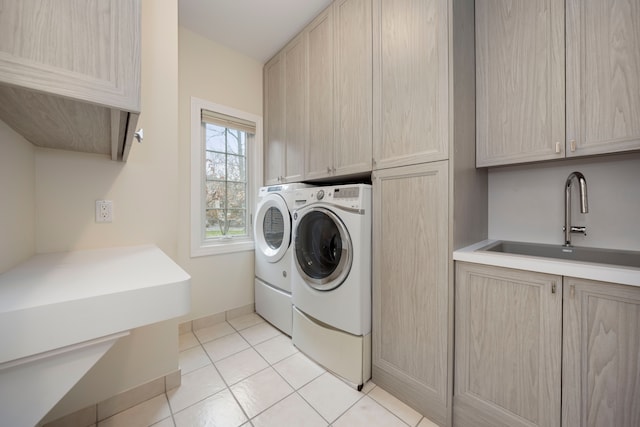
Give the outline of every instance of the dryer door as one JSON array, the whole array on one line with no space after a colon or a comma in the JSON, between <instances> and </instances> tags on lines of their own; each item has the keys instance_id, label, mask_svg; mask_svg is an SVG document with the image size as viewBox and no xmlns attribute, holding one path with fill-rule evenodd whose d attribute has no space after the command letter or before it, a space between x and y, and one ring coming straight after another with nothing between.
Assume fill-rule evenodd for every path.
<instances>
[{"instance_id":1,"label":"dryer door","mask_svg":"<svg viewBox=\"0 0 640 427\"><path fill-rule=\"evenodd\" d=\"M307 284L316 290L328 291L336 288L342 284L348 275L352 265L352 243L348 231L343 223L335 213L325 207L312 207L296 213L297 219L294 234L294 248L296 268Z\"/></svg>"},{"instance_id":2,"label":"dryer door","mask_svg":"<svg viewBox=\"0 0 640 427\"><path fill-rule=\"evenodd\" d=\"M291 238L291 221L289 212L286 204L283 198L277 194L270 194L258 205L254 227L256 248L267 261L273 263L278 262L285 254L290 244Z\"/></svg>"}]
</instances>

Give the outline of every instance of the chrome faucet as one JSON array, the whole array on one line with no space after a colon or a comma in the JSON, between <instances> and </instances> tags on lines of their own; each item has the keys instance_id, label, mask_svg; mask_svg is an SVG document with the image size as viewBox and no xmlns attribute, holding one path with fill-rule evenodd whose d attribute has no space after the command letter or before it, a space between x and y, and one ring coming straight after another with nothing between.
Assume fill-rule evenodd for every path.
<instances>
[{"instance_id":1,"label":"chrome faucet","mask_svg":"<svg viewBox=\"0 0 640 427\"><path fill-rule=\"evenodd\" d=\"M576 171L570 174L567 179L565 185L565 224L563 228L564 232L565 240L564 246L571 246L571 233L583 233L586 237L586 226L571 226L571 187L573 178L576 178L579 184L580 201L581 213L585 214L588 213L587 182L583 174Z\"/></svg>"}]
</instances>

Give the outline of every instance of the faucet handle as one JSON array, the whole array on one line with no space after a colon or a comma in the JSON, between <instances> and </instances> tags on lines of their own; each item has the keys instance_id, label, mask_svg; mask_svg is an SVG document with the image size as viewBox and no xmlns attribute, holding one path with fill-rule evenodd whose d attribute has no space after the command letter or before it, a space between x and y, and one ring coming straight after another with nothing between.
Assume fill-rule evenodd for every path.
<instances>
[{"instance_id":1,"label":"faucet handle","mask_svg":"<svg viewBox=\"0 0 640 427\"><path fill-rule=\"evenodd\" d=\"M580 233L584 235L584 236L588 235L586 233L586 227L584 226L571 226L570 228L570 232L573 233Z\"/></svg>"}]
</instances>

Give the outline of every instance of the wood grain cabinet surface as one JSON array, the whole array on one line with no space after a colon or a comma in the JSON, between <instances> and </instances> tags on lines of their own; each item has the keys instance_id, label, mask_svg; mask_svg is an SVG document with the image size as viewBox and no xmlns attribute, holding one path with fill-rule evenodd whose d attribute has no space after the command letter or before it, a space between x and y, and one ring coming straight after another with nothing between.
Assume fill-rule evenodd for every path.
<instances>
[{"instance_id":1,"label":"wood grain cabinet surface","mask_svg":"<svg viewBox=\"0 0 640 427\"><path fill-rule=\"evenodd\" d=\"M598 426L635 427L640 425L640 288L565 277L563 316L563 372L562 377L563 427Z\"/></svg>"},{"instance_id":2,"label":"wood grain cabinet surface","mask_svg":"<svg viewBox=\"0 0 640 427\"><path fill-rule=\"evenodd\" d=\"M0 1L0 119L37 146L105 154L116 160L127 160L140 107L140 0L108 0L97 2L70 0L43 2L35 0L11 1Z\"/></svg>"},{"instance_id":3,"label":"wood grain cabinet surface","mask_svg":"<svg viewBox=\"0 0 640 427\"><path fill-rule=\"evenodd\" d=\"M378 169L447 159L449 155L449 24L450 2L443 0L374 0L374 105L375 126L374 135L374 169Z\"/></svg>"},{"instance_id":4,"label":"wood grain cabinet surface","mask_svg":"<svg viewBox=\"0 0 640 427\"><path fill-rule=\"evenodd\" d=\"M474 264L456 263L455 358L453 418L455 427L508 427L533 426L560 427L561 393L562 277Z\"/></svg>"},{"instance_id":5,"label":"wood grain cabinet surface","mask_svg":"<svg viewBox=\"0 0 640 427\"><path fill-rule=\"evenodd\" d=\"M371 0L336 0L320 14L278 54L267 63L264 68L265 98L265 184L321 179L366 173L372 170L372 45Z\"/></svg>"},{"instance_id":6,"label":"wood grain cabinet surface","mask_svg":"<svg viewBox=\"0 0 640 427\"><path fill-rule=\"evenodd\" d=\"M634 427L640 424L640 287L628 286L461 262L456 264L456 344L453 419L455 426L492 426Z\"/></svg>"},{"instance_id":7,"label":"wood grain cabinet surface","mask_svg":"<svg viewBox=\"0 0 640 427\"><path fill-rule=\"evenodd\" d=\"M303 179L304 171L304 151L306 135L306 90L307 74L305 34L300 34L289 43L273 58L264 65L264 113L265 119L264 180L267 185L289 182L298 182Z\"/></svg>"},{"instance_id":8,"label":"wood grain cabinet surface","mask_svg":"<svg viewBox=\"0 0 640 427\"><path fill-rule=\"evenodd\" d=\"M523 2L476 0L477 105L477 166L492 166L625 151L640 149L640 71L640 34L636 30L640 24L640 5L636 2L586 2L582 0L536 0Z\"/></svg>"},{"instance_id":9,"label":"wood grain cabinet surface","mask_svg":"<svg viewBox=\"0 0 640 427\"><path fill-rule=\"evenodd\" d=\"M449 308L448 227L448 161L437 162L375 171L373 183L374 210L373 215L373 334L372 351L373 381L407 402L437 422L445 424L448 402Z\"/></svg>"}]
</instances>

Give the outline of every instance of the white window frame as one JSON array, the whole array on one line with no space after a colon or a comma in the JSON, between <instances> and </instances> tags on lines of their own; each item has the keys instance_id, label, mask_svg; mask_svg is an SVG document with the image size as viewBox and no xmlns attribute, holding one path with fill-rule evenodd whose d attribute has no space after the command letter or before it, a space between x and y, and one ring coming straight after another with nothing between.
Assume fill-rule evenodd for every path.
<instances>
[{"instance_id":1,"label":"white window frame","mask_svg":"<svg viewBox=\"0 0 640 427\"><path fill-rule=\"evenodd\" d=\"M191 208L190 223L191 235L191 257L197 257L254 250L253 217L255 211L256 195L259 188L262 175L262 132L263 126L262 117L194 97L191 97ZM247 209L248 213L247 230L247 236L243 238L221 239L204 239L205 210L204 189L205 182L204 141L204 127L201 117L201 110L207 110L250 121L255 123L256 130L252 145L248 143L247 152L247 169L248 173L247 186Z\"/></svg>"}]
</instances>

